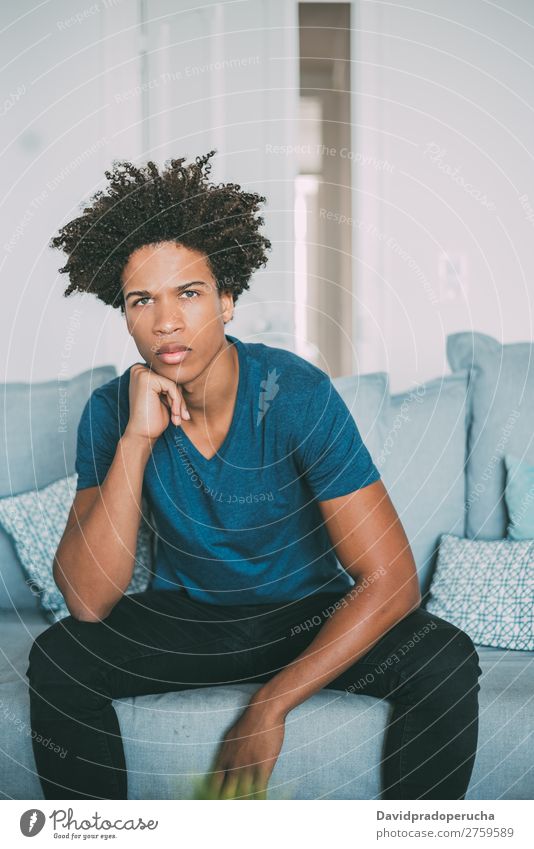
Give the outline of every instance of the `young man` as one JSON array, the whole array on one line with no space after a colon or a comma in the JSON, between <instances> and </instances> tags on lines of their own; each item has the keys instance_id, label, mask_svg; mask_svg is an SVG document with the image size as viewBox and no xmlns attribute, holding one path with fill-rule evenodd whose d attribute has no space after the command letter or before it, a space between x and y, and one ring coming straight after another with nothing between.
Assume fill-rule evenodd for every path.
<instances>
[{"instance_id":1,"label":"young man","mask_svg":"<svg viewBox=\"0 0 534 849\"><path fill-rule=\"evenodd\" d=\"M140 170L129 163L116 163L107 189L51 242L66 251L71 291L92 292L112 307L120 307L143 361L92 393L78 425L77 492L54 564L54 576L72 615L48 628L31 646L29 669L32 729L59 742L65 758L34 742L35 760L46 799L127 799L127 774L119 726L112 699L242 681L261 683L237 722L225 734L213 766L212 790L222 798L264 795L284 739L285 719L291 710L323 687L366 693L393 703L382 766L383 799L461 799L465 796L475 757L478 726L478 656L468 634L422 609L415 564L404 530L354 421L326 373L291 352L258 343L245 343L224 331L254 269L265 263L269 241L259 233L258 204L266 199L232 184L213 185L208 179L212 151L188 166L175 159L160 173L152 162ZM148 591L127 596L144 498L151 509L158 541L155 574Z\"/></svg>"}]
</instances>

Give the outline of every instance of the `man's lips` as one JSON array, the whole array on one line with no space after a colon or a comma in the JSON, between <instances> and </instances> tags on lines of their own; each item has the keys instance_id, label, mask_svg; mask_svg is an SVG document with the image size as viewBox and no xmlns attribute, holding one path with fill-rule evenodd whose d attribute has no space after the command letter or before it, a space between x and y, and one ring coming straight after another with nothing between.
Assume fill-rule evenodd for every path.
<instances>
[{"instance_id":1,"label":"man's lips","mask_svg":"<svg viewBox=\"0 0 534 849\"><path fill-rule=\"evenodd\" d=\"M164 348L157 352L158 358L165 363L170 364L174 364L182 362L191 352L191 349L181 346L164 346ZM166 347L173 348L175 350L165 350Z\"/></svg>"},{"instance_id":2,"label":"man's lips","mask_svg":"<svg viewBox=\"0 0 534 849\"><path fill-rule=\"evenodd\" d=\"M180 351L189 350L189 348L183 344L174 342L162 344L159 348L156 349L156 353L174 353Z\"/></svg>"}]
</instances>

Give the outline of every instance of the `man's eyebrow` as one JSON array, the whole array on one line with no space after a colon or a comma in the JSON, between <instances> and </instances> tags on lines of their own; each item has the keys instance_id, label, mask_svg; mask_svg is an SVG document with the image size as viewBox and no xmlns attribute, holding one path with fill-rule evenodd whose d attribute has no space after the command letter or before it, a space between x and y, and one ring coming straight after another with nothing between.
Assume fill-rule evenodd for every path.
<instances>
[{"instance_id":1,"label":"man's eyebrow","mask_svg":"<svg viewBox=\"0 0 534 849\"><path fill-rule=\"evenodd\" d=\"M202 286L206 288L211 290L211 284L206 281L193 281L174 287L175 291L181 291L193 285ZM129 292L126 296L125 299L126 302L131 296L150 296L153 294L148 290L137 290Z\"/></svg>"}]
</instances>

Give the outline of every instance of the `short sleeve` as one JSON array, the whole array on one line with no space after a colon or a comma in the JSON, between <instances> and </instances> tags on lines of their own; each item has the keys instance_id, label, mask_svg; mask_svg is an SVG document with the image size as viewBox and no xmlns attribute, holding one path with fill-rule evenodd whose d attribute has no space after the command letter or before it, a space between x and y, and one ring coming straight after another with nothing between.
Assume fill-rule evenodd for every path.
<instances>
[{"instance_id":1,"label":"short sleeve","mask_svg":"<svg viewBox=\"0 0 534 849\"><path fill-rule=\"evenodd\" d=\"M380 474L362 438L352 414L329 378L326 374L316 385L299 422L298 431L297 464L316 500L325 500L341 496L364 487L380 479Z\"/></svg>"},{"instance_id":2,"label":"short sleeve","mask_svg":"<svg viewBox=\"0 0 534 849\"><path fill-rule=\"evenodd\" d=\"M97 389L91 395L84 408L78 425L75 470L78 476L76 490L97 486L102 484L113 461L117 445L121 435L120 418L118 412L104 395Z\"/></svg>"}]
</instances>

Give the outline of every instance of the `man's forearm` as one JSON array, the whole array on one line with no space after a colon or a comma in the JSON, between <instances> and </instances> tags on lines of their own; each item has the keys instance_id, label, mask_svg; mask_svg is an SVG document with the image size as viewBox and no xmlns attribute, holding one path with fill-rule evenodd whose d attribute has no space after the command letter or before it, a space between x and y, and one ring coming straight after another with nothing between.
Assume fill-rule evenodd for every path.
<instances>
[{"instance_id":1,"label":"man's forearm","mask_svg":"<svg viewBox=\"0 0 534 849\"><path fill-rule=\"evenodd\" d=\"M55 577L73 615L83 619L103 618L120 598L130 582L133 571L141 513L141 494L145 466L150 454L150 444L131 438L125 433L118 443L114 459L91 507L68 532L62 541L56 554Z\"/></svg>"},{"instance_id":2,"label":"man's forearm","mask_svg":"<svg viewBox=\"0 0 534 849\"><path fill-rule=\"evenodd\" d=\"M419 606L421 600L406 597L391 598L378 581L359 593L355 587L339 600L341 605L321 626L317 635L306 649L289 664L261 687L253 696L250 702L256 712L274 714L283 718L296 706L324 687L370 651L373 645L398 622Z\"/></svg>"}]
</instances>

